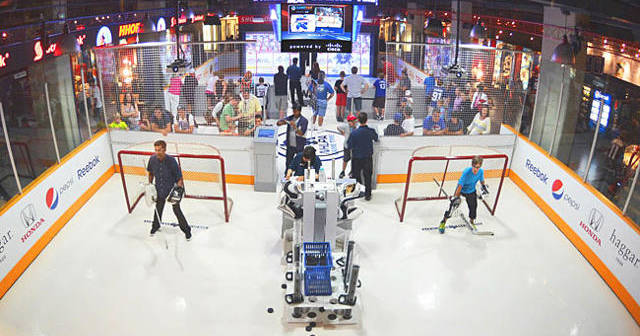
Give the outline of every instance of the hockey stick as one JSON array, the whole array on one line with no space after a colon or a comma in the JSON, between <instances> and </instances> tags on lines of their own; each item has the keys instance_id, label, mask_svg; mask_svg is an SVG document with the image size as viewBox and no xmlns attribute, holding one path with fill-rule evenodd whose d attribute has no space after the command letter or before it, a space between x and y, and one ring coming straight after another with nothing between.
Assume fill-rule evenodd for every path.
<instances>
[{"instance_id":1,"label":"hockey stick","mask_svg":"<svg viewBox=\"0 0 640 336\"><path fill-rule=\"evenodd\" d=\"M159 214L157 207L157 193L155 203L153 206L156 217L158 220L158 225L160 226L161 222L161 217ZM165 245L165 249L168 250L168 243L166 235L165 236L164 231L162 234L164 239ZM144 159L141 159L144 167L146 166ZM161 231L161 228L157 229ZM153 223L152 226L153 228Z\"/></svg>"},{"instance_id":2,"label":"hockey stick","mask_svg":"<svg viewBox=\"0 0 640 336\"><path fill-rule=\"evenodd\" d=\"M478 231L476 224L471 223L461 212L460 216L468 228L470 229L471 233L475 235L492 236L494 235L494 233L490 231Z\"/></svg>"}]
</instances>

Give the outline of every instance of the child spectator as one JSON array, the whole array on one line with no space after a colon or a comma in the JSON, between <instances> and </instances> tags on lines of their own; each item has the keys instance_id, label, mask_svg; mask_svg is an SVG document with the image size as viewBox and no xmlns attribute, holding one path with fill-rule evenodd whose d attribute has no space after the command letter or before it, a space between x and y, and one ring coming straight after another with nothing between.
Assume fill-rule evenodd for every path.
<instances>
[{"instance_id":1,"label":"child spectator","mask_svg":"<svg viewBox=\"0 0 640 336\"><path fill-rule=\"evenodd\" d=\"M127 125L124 121L121 120L120 114L116 113L114 117L114 121L108 125L109 128L116 129L120 129L127 130L129 129Z\"/></svg>"},{"instance_id":2,"label":"child spectator","mask_svg":"<svg viewBox=\"0 0 640 336\"><path fill-rule=\"evenodd\" d=\"M414 135L415 123L415 119L412 114L412 110L410 107L406 106L403 111L403 115L404 119L402 122L403 133L399 135L403 137L408 136L412 136Z\"/></svg>"},{"instance_id":3,"label":"child spectator","mask_svg":"<svg viewBox=\"0 0 640 336\"><path fill-rule=\"evenodd\" d=\"M190 134L194 132L193 131L195 124L193 116L191 113L187 113L184 106L179 106L177 115L174 126L174 131L177 133L186 133Z\"/></svg>"},{"instance_id":4,"label":"child spectator","mask_svg":"<svg viewBox=\"0 0 640 336\"><path fill-rule=\"evenodd\" d=\"M459 112L453 112L451 117L447 122L447 126L445 134L450 135L463 135L464 133L464 126L462 121L459 117Z\"/></svg>"},{"instance_id":5,"label":"child spectator","mask_svg":"<svg viewBox=\"0 0 640 336\"><path fill-rule=\"evenodd\" d=\"M404 133L404 129L402 128L401 123L403 120L403 115L400 113L396 113L394 116L394 122L386 127L384 131L384 135L387 136L399 136Z\"/></svg>"},{"instance_id":6,"label":"child spectator","mask_svg":"<svg viewBox=\"0 0 640 336\"><path fill-rule=\"evenodd\" d=\"M375 114L376 114L375 118L378 120L383 120L385 111L385 103L386 91L387 83L384 78L384 73L380 72L378 75L378 79L374 82L375 92L375 96L373 104Z\"/></svg>"},{"instance_id":7,"label":"child spectator","mask_svg":"<svg viewBox=\"0 0 640 336\"><path fill-rule=\"evenodd\" d=\"M264 77L260 77L259 79L259 83L256 85L255 90L255 96L259 99L262 109L262 111L266 111L266 98L269 87L269 84L265 83Z\"/></svg>"}]
</instances>

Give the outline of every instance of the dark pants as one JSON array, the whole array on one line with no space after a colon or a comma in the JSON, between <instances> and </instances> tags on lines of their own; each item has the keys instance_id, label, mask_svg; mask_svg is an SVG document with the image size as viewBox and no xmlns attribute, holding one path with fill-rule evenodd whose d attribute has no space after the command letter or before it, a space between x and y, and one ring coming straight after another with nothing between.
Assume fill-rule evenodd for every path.
<instances>
[{"instance_id":1,"label":"dark pants","mask_svg":"<svg viewBox=\"0 0 640 336\"><path fill-rule=\"evenodd\" d=\"M468 205L469 213L469 218L473 220L477 219L476 218L477 204L477 195L475 191L471 193L461 193L461 195L465 197L467 205Z\"/></svg>"},{"instance_id":2,"label":"dark pants","mask_svg":"<svg viewBox=\"0 0 640 336\"><path fill-rule=\"evenodd\" d=\"M364 177L365 192L365 196L370 196L371 194L372 171L373 165L373 161L371 156L366 158L352 158L351 162L352 166L351 174L358 182L362 184L362 180Z\"/></svg>"},{"instance_id":3,"label":"dark pants","mask_svg":"<svg viewBox=\"0 0 640 336\"><path fill-rule=\"evenodd\" d=\"M179 202L173 206L173 211L178 220L180 229L186 234L190 233L191 229L186 220L180 208ZM158 214L154 213L154 218L152 226L152 229L161 227L159 223L162 217L164 206L166 201L164 198L160 198L156 203L156 209ZM160 218L157 218L159 214Z\"/></svg>"},{"instance_id":4,"label":"dark pants","mask_svg":"<svg viewBox=\"0 0 640 336\"><path fill-rule=\"evenodd\" d=\"M294 157L298 152L296 147L287 146L286 151L286 159L285 176L286 174L286 173L289 168L289 166Z\"/></svg>"},{"instance_id":5,"label":"dark pants","mask_svg":"<svg viewBox=\"0 0 640 336\"><path fill-rule=\"evenodd\" d=\"M300 80L290 80L289 82L290 92L292 104L296 105L294 104L296 103L295 99L296 95L296 90L297 92L298 101L301 107L302 105L303 107L303 96L302 91L301 84Z\"/></svg>"}]
</instances>

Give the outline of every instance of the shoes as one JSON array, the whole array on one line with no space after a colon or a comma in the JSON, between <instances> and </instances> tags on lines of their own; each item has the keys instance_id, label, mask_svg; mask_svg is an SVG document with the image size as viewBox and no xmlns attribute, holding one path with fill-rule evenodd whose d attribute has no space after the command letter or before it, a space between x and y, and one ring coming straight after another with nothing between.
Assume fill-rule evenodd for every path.
<instances>
[{"instance_id":1,"label":"shoes","mask_svg":"<svg viewBox=\"0 0 640 336\"><path fill-rule=\"evenodd\" d=\"M192 237L192 236L191 232L187 232L189 233L185 233L185 237L187 241L190 241Z\"/></svg>"},{"instance_id":2,"label":"shoes","mask_svg":"<svg viewBox=\"0 0 640 336\"><path fill-rule=\"evenodd\" d=\"M151 236L155 235L156 232L160 231L160 227L159 226L157 227L152 227L151 232L150 230L150 234Z\"/></svg>"},{"instance_id":3,"label":"shoes","mask_svg":"<svg viewBox=\"0 0 640 336\"><path fill-rule=\"evenodd\" d=\"M339 174L339 178L341 179L345 177L345 172L343 171Z\"/></svg>"},{"instance_id":4,"label":"shoes","mask_svg":"<svg viewBox=\"0 0 640 336\"><path fill-rule=\"evenodd\" d=\"M370 195L366 195L365 198L366 201L370 201L372 198L372 196Z\"/></svg>"}]
</instances>

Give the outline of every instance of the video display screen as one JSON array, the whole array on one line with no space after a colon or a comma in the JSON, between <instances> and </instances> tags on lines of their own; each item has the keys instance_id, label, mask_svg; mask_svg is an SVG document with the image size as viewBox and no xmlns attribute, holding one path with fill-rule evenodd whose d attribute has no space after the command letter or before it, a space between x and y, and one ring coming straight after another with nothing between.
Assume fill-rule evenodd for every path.
<instances>
[{"instance_id":1,"label":"video display screen","mask_svg":"<svg viewBox=\"0 0 640 336\"><path fill-rule=\"evenodd\" d=\"M590 117L591 121L590 123L593 128L598 121L599 114L601 105L602 105L602 116L600 124L601 131L604 131L608 125L610 112L611 108L611 95L607 94L603 94L600 90L595 90L592 102Z\"/></svg>"},{"instance_id":2,"label":"video display screen","mask_svg":"<svg viewBox=\"0 0 640 336\"><path fill-rule=\"evenodd\" d=\"M248 44L245 49L245 61L246 67L245 71L251 71L255 74L268 75L273 75L277 70L277 68L280 64L286 68L294 57L299 57L299 53L282 53L280 44L277 40L273 32L248 32L245 36L245 40L254 40L257 42ZM319 53L317 61L319 63L321 70L330 76L336 76L342 71L349 73L352 66L358 67L358 73L364 76L371 75L372 47L371 49L372 38L370 34L359 34L353 45L351 53Z\"/></svg>"},{"instance_id":3,"label":"video display screen","mask_svg":"<svg viewBox=\"0 0 640 336\"><path fill-rule=\"evenodd\" d=\"M353 7L345 5L288 5L287 10L282 13L282 35L281 52L339 52L344 53L351 52L352 45Z\"/></svg>"}]
</instances>

